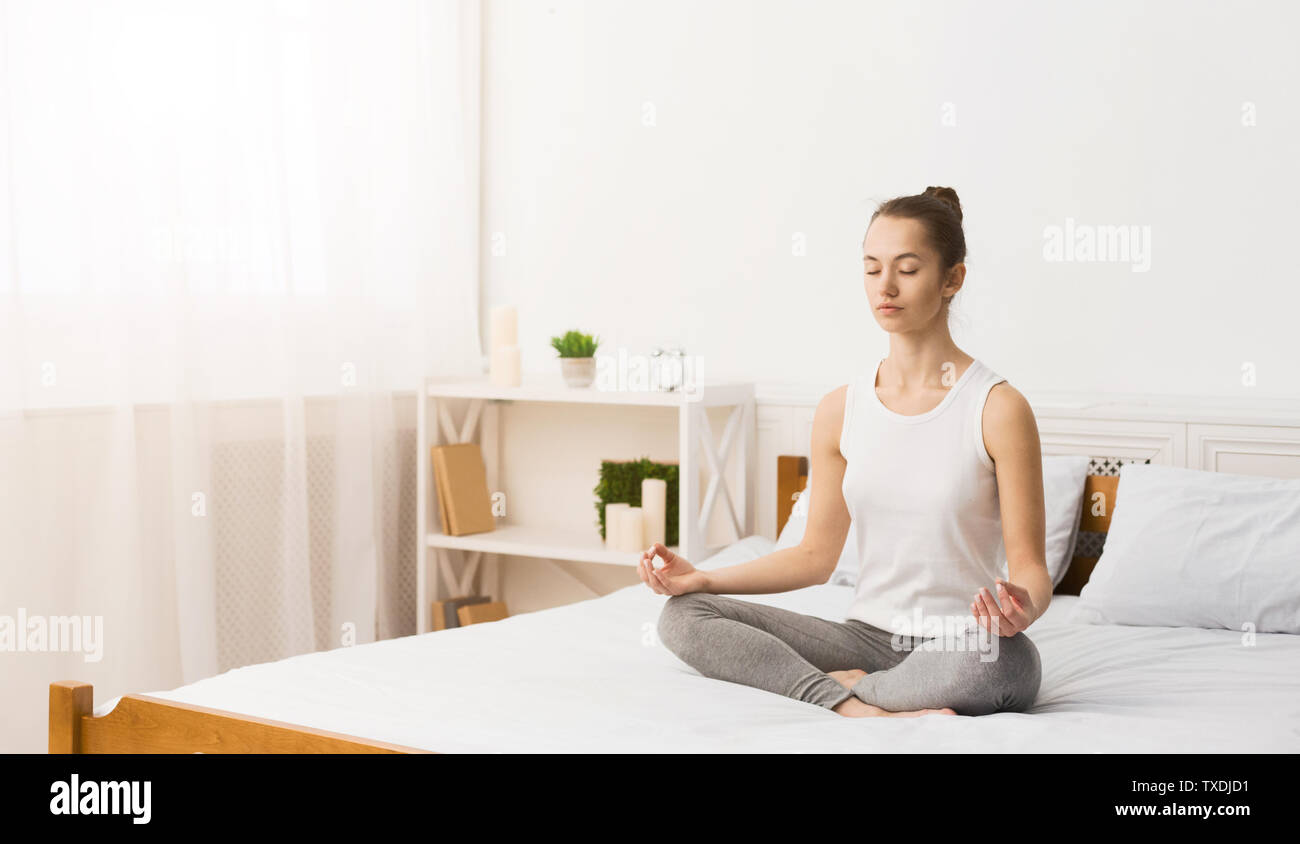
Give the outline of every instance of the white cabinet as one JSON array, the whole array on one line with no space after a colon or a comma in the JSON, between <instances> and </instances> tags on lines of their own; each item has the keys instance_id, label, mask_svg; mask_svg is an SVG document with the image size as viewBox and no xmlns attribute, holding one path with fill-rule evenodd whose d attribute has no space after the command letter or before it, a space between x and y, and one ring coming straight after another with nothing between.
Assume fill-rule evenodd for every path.
<instances>
[{"instance_id":1,"label":"white cabinet","mask_svg":"<svg viewBox=\"0 0 1300 844\"><path fill-rule=\"evenodd\" d=\"M517 523L505 518L492 531L461 536L445 535L433 514L431 445L478 441L482 447L489 491L500 490L500 405L511 401L615 406L632 410L649 407L675 408L678 428L678 521L679 545L671 549L689 559L703 559L715 550L707 545L704 529L716 511L730 527L735 540L754 534L756 450L754 386L750 383L703 384L690 393L570 388L557 376L525 375L521 387L499 387L482 378L432 378L423 383L417 397L417 625L420 633L430 630L429 615L441 575L452 595L468 592L486 554L487 592L499 595L497 554L620 565L636 565L637 553L607 550L596 530L566 530L550 524ZM719 437L715 437L706 408L731 408ZM465 552L469 561L458 578L452 570L448 553ZM467 408L461 421L452 419L451 399ZM737 480L735 497L725 480L729 469ZM701 484L701 469L707 481Z\"/></svg>"}]
</instances>

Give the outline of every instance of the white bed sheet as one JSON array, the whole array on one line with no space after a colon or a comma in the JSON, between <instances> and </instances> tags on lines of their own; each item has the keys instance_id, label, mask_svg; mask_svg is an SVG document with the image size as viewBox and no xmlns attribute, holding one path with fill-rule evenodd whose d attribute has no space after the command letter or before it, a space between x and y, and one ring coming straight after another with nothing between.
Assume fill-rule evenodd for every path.
<instances>
[{"instance_id":1,"label":"white bed sheet","mask_svg":"<svg viewBox=\"0 0 1300 844\"><path fill-rule=\"evenodd\" d=\"M1072 624L1065 619L1075 598L1057 595L1046 615L1028 630L1043 658L1043 681L1032 711L989 715L848 719L817 706L749 687L705 678L657 643L655 623L665 598L638 584L605 596L489 623L322 652L241 668L173 690L147 693L152 696L442 752L1280 752L1300 752L1300 635L1260 634L1254 646L1243 646L1240 633L1226 630ZM852 587L824 585L777 595L739 597L841 621L852 597ZM768 552L772 541L751 536L727 550L726 564ZM116 699L96 709L102 716Z\"/></svg>"}]
</instances>

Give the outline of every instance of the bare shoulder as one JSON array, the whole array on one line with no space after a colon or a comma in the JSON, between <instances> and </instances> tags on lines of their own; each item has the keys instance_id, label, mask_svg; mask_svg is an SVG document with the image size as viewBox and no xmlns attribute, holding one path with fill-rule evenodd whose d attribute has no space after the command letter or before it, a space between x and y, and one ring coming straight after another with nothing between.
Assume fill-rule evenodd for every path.
<instances>
[{"instance_id":1,"label":"bare shoulder","mask_svg":"<svg viewBox=\"0 0 1300 844\"><path fill-rule=\"evenodd\" d=\"M1036 453L1040 451L1041 445L1035 417L1030 404L1023 394L1004 380L991 388L983 410L982 430L985 447L995 464L1001 455L1022 454L1031 449Z\"/></svg>"},{"instance_id":2,"label":"bare shoulder","mask_svg":"<svg viewBox=\"0 0 1300 844\"><path fill-rule=\"evenodd\" d=\"M817 410L821 413L824 408L827 413L832 413L837 410L843 411L846 399L847 389L849 385L847 383L830 391L820 399Z\"/></svg>"},{"instance_id":3,"label":"bare shoulder","mask_svg":"<svg viewBox=\"0 0 1300 844\"><path fill-rule=\"evenodd\" d=\"M815 412L813 424L813 437L820 440L834 450L838 451L843 422L848 384L844 384L829 392L820 399Z\"/></svg>"}]
</instances>

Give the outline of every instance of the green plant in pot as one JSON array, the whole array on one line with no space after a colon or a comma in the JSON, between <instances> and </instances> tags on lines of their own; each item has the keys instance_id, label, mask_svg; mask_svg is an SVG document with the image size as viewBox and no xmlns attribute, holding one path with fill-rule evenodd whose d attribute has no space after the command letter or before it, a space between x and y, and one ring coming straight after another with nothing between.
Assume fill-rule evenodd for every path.
<instances>
[{"instance_id":1,"label":"green plant in pot","mask_svg":"<svg viewBox=\"0 0 1300 844\"><path fill-rule=\"evenodd\" d=\"M598 345L598 339L571 329L562 336L551 337L551 345L557 350L561 363L564 380L569 387L581 388L590 386L595 379L596 371L595 351Z\"/></svg>"}]
</instances>

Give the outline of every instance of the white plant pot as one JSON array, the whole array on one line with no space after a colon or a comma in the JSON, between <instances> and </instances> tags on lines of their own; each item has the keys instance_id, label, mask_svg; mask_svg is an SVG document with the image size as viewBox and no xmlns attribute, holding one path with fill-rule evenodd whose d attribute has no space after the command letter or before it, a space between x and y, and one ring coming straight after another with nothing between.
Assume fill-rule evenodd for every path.
<instances>
[{"instance_id":1,"label":"white plant pot","mask_svg":"<svg viewBox=\"0 0 1300 844\"><path fill-rule=\"evenodd\" d=\"M596 373L596 359L592 357L577 358L569 357L560 358L564 380L569 387L576 388L583 388L588 387L594 382Z\"/></svg>"}]
</instances>

